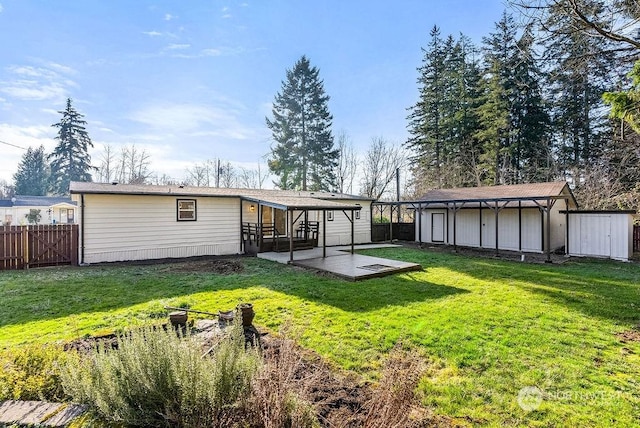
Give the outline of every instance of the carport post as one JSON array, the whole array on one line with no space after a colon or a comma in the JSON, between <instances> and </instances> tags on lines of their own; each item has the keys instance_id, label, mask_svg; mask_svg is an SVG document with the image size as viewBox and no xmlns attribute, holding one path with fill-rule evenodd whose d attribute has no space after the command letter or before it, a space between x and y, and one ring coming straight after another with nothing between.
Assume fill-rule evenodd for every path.
<instances>
[{"instance_id":1,"label":"carport post","mask_svg":"<svg viewBox=\"0 0 640 428\"><path fill-rule=\"evenodd\" d=\"M421 248L422 246L422 203L419 203L419 211L418 209L419 215L418 219L419 239L419 244Z\"/></svg>"},{"instance_id":2,"label":"carport post","mask_svg":"<svg viewBox=\"0 0 640 428\"><path fill-rule=\"evenodd\" d=\"M551 240L550 242L551 234L551 207L552 209L551 199L547 197L547 205L546 210L547 218L546 241L547 246L546 251L546 263L551 263Z\"/></svg>"},{"instance_id":3,"label":"carport post","mask_svg":"<svg viewBox=\"0 0 640 428\"><path fill-rule=\"evenodd\" d=\"M495 203L495 243L496 257L499 257L499 234L498 230L499 222L499 217L498 200L496 200Z\"/></svg>"}]
</instances>

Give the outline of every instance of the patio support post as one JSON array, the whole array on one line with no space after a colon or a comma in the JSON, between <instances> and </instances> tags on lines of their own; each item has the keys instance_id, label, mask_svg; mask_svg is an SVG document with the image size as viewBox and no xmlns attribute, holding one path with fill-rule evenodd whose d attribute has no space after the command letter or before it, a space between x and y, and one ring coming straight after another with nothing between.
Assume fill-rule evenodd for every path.
<instances>
[{"instance_id":1,"label":"patio support post","mask_svg":"<svg viewBox=\"0 0 640 428\"><path fill-rule=\"evenodd\" d=\"M390 232L390 243L394 242L393 241L393 230L392 226L393 222L393 207L392 203L389 204L390 210L389 224Z\"/></svg>"},{"instance_id":2,"label":"patio support post","mask_svg":"<svg viewBox=\"0 0 640 428\"><path fill-rule=\"evenodd\" d=\"M326 258L326 210L323 210L322 213L323 228L322 229L322 236L323 254L323 258Z\"/></svg>"},{"instance_id":3,"label":"patio support post","mask_svg":"<svg viewBox=\"0 0 640 428\"><path fill-rule=\"evenodd\" d=\"M243 253L244 242L243 235L243 200L244 199L240 198L240 253Z\"/></svg>"},{"instance_id":4,"label":"patio support post","mask_svg":"<svg viewBox=\"0 0 640 428\"><path fill-rule=\"evenodd\" d=\"M354 240L355 242L354 235L354 230L355 216L354 214L355 212L352 208L351 213L351 254L354 254Z\"/></svg>"},{"instance_id":5,"label":"patio support post","mask_svg":"<svg viewBox=\"0 0 640 428\"><path fill-rule=\"evenodd\" d=\"M293 264L293 246L294 242L293 237L293 212L287 209L286 213L289 220L289 243L290 249L289 251L290 255L289 260L289 264Z\"/></svg>"}]
</instances>

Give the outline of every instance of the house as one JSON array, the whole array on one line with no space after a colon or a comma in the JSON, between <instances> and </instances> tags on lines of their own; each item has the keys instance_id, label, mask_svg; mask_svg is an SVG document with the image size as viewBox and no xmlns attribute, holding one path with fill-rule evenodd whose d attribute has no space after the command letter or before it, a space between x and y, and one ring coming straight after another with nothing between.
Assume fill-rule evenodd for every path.
<instances>
[{"instance_id":1,"label":"house","mask_svg":"<svg viewBox=\"0 0 640 428\"><path fill-rule=\"evenodd\" d=\"M294 249L300 248L298 244L318 246L345 245L352 243L367 243L371 241L370 217L372 200L357 196L332 193L273 190L213 188L172 185L162 186L72 182L69 187L72 199L79 206L78 221L80 225L79 261L85 263L172 258L211 255L227 255L269 250L290 251L292 261ZM271 248L254 245L257 240L265 244L271 241Z\"/></svg>"},{"instance_id":2,"label":"house","mask_svg":"<svg viewBox=\"0 0 640 428\"><path fill-rule=\"evenodd\" d=\"M578 205L567 183L563 182L542 183L447 189L433 189L411 204L416 211L416 241L421 243L444 244L500 250L508 250L524 252L547 253L566 247L569 216L568 211L577 209Z\"/></svg>"},{"instance_id":3,"label":"house","mask_svg":"<svg viewBox=\"0 0 640 428\"><path fill-rule=\"evenodd\" d=\"M30 223L28 217L32 211L40 215L40 219L34 224L74 224L76 221L76 204L68 197L29 196L23 195L17 195L12 198L0 200L0 224L5 226L14 225L25 225Z\"/></svg>"}]
</instances>

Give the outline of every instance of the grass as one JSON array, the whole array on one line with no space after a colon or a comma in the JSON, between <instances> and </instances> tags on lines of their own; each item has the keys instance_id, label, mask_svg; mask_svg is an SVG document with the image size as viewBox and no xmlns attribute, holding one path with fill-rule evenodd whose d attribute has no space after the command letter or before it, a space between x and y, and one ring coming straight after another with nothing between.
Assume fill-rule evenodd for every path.
<instances>
[{"instance_id":1,"label":"grass","mask_svg":"<svg viewBox=\"0 0 640 428\"><path fill-rule=\"evenodd\" d=\"M432 363L420 384L425 403L440 413L473 424L539 426L640 426L640 342L622 343L615 335L640 323L640 269L637 265L602 261L579 261L556 265L541 265L476 258L402 248L368 250L367 254L422 263L423 271L352 283L253 258L242 259L246 269L241 273L225 276L194 272L186 273L175 272L171 265L119 266L50 269L0 273L0 348L14 348L26 343L49 343L154 322L165 316L164 305L186 305L206 311L232 308L241 301L251 301L256 309L256 325L273 330L290 320L297 329L301 344L318 352L341 367L374 379L379 375L381 358L400 340L419 349ZM539 409L528 412L518 406L517 394L525 386L537 386L544 394Z\"/></svg>"}]
</instances>

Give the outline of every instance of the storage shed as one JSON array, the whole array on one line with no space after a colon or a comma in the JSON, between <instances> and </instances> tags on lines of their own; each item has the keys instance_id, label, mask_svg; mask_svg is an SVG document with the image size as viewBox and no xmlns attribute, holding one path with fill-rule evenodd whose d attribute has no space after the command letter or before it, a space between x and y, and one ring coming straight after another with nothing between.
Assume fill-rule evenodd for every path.
<instances>
[{"instance_id":1,"label":"storage shed","mask_svg":"<svg viewBox=\"0 0 640 428\"><path fill-rule=\"evenodd\" d=\"M601 257L624 261L628 261L633 253L633 216L636 211L569 211L567 214L569 219L568 250L569 255L576 256Z\"/></svg>"},{"instance_id":2,"label":"storage shed","mask_svg":"<svg viewBox=\"0 0 640 428\"><path fill-rule=\"evenodd\" d=\"M211 188L174 185L164 186L71 182L70 189L72 199L78 203L80 231L79 263L90 263L187 257L209 255L227 255L243 253L247 250L245 243L255 237L258 230L262 238L266 233L270 233L269 239L280 244L277 250L293 252L294 243L304 240L318 246L371 242L370 207L372 200L357 196L331 193L275 190ZM312 221L316 223L312 240L308 228Z\"/></svg>"},{"instance_id":3,"label":"storage shed","mask_svg":"<svg viewBox=\"0 0 640 428\"><path fill-rule=\"evenodd\" d=\"M433 189L417 200L407 203L416 210L416 241L420 243L444 244L493 249L541 253L546 252L549 260L550 253L565 246L567 229L568 210L577 210L577 203L566 182L550 182L513 185L444 189Z\"/></svg>"}]
</instances>

